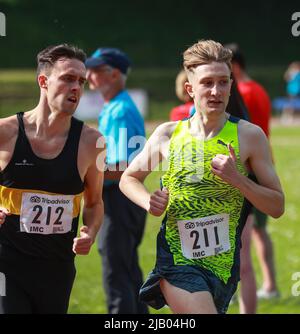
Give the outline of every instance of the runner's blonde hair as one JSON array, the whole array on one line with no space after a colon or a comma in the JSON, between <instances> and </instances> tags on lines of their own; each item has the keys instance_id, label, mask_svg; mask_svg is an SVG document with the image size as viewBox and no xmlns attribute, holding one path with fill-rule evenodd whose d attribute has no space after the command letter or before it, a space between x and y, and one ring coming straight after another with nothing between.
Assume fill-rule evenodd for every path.
<instances>
[{"instance_id":1,"label":"runner's blonde hair","mask_svg":"<svg viewBox=\"0 0 300 334\"><path fill-rule=\"evenodd\" d=\"M214 62L226 63L231 73L232 67L231 63L232 55L232 51L224 47L221 43L211 40L201 40L196 43L187 49L183 54L183 64L184 68L187 72L193 72L194 68L200 65L207 64Z\"/></svg>"}]
</instances>

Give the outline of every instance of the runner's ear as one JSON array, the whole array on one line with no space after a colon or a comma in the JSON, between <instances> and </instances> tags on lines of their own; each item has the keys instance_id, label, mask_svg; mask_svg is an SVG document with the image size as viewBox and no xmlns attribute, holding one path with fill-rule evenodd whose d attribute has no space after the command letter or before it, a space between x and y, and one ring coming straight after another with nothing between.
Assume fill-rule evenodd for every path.
<instances>
[{"instance_id":1,"label":"runner's ear","mask_svg":"<svg viewBox=\"0 0 300 334\"><path fill-rule=\"evenodd\" d=\"M188 82L185 82L184 86L187 92L192 99L194 98L194 94L192 85L187 81Z\"/></svg>"}]
</instances>

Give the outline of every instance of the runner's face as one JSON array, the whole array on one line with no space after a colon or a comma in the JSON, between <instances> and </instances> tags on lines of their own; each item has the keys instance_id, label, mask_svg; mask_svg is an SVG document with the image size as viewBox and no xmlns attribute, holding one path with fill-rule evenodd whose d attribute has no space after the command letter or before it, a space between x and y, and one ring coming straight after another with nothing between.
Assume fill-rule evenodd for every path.
<instances>
[{"instance_id":1,"label":"runner's face","mask_svg":"<svg viewBox=\"0 0 300 334\"><path fill-rule=\"evenodd\" d=\"M70 59L62 58L57 61L54 65L51 71L50 75L47 76L47 98L49 106L56 110L60 112L64 112L72 114L74 113L78 105L83 92L84 87L86 72L85 65L80 61L76 59Z\"/></svg>"},{"instance_id":2,"label":"runner's face","mask_svg":"<svg viewBox=\"0 0 300 334\"><path fill-rule=\"evenodd\" d=\"M229 99L232 80L230 78L230 71L226 63L213 62L209 64L200 65L194 69L194 73L190 77L190 84L187 84L187 89L193 97L196 108L203 114L207 115L217 115L222 114L225 110Z\"/></svg>"}]
</instances>

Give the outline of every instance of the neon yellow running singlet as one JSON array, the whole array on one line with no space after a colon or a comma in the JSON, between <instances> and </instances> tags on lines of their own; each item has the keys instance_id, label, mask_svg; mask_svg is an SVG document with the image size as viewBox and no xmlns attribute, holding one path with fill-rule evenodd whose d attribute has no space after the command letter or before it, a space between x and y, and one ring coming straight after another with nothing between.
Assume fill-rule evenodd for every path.
<instances>
[{"instance_id":1,"label":"neon yellow running singlet","mask_svg":"<svg viewBox=\"0 0 300 334\"><path fill-rule=\"evenodd\" d=\"M236 165L239 172L244 175L248 174L240 160L238 136L238 120L231 116L218 135L210 139L203 141L192 136L189 131L189 120L179 122L174 131L171 139L169 153L169 167L162 179L163 186L169 189L169 203L167 209L167 216L165 232L165 238L172 254L175 265L193 265L202 267L209 270L226 283L231 275L231 270L233 265L237 242L237 230L244 198L238 189L225 182L211 172L211 162L216 154L230 155L226 144L230 143L234 149L237 159Z\"/></svg>"}]
</instances>

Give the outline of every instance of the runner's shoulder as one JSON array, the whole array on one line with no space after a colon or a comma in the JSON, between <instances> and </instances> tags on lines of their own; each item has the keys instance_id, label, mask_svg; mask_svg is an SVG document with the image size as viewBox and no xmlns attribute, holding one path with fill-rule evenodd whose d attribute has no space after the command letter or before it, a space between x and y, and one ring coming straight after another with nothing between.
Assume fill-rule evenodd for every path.
<instances>
[{"instance_id":1,"label":"runner's shoulder","mask_svg":"<svg viewBox=\"0 0 300 334\"><path fill-rule=\"evenodd\" d=\"M179 122L180 121L169 121L171 122L166 122L161 124L157 127L153 133L154 134L161 136L165 136L170 138L172 135L176 127Z\"/></svg>"},{"instance_id":2,"label":"runner's shoulder","mask_svg":"<svg viewBox=\"0 0 300 334\"><path fill-rule=\"evenodd\" d=\"M83 141L87 149L92 149L101 148L101 143L105 143L104 136L96 129L86 124L84 124L82 130L81 140ZM104 146L102 147L103 149L104 147Z\"/></svg>"},{"instance_id":3,"label":"runner's shoulder","mask_svg":"<svg viewBox=\"0 0 300 334\"><path fill-rule=\"evenodd\" d=\"M263 130L258 126L247 121L243 120L242 119L239 123L239 138L241 147L243 147L243 151L248 157L255 153L256 153L269 146L267 137L266 136Z\"/></svg>"},{"instance_id":4,"label":"runner's shoulder","mask_svg":"<svg viewBox=\"0 0 300 334\"><path fill-rule=\"evenodd\" d=\"M245 120L240 120L239 123L239 134L244 137L248 138L249 140L252 139L252 140L262 138L266 138L266 136L263 130L259 126Z\"/></svg>"},{"instance_id":5,"label":"runner's shoulder","mask_svg":"<svg viewBox=\"0 0 300 334\"><path fill-rule=\"evenodd\" d=\"M17 136L19 127L18 125L18 121L16 115L15 115L4 118L0 118L0 142L5 142L10 140Z\"/></svg>"}]
</instances>

